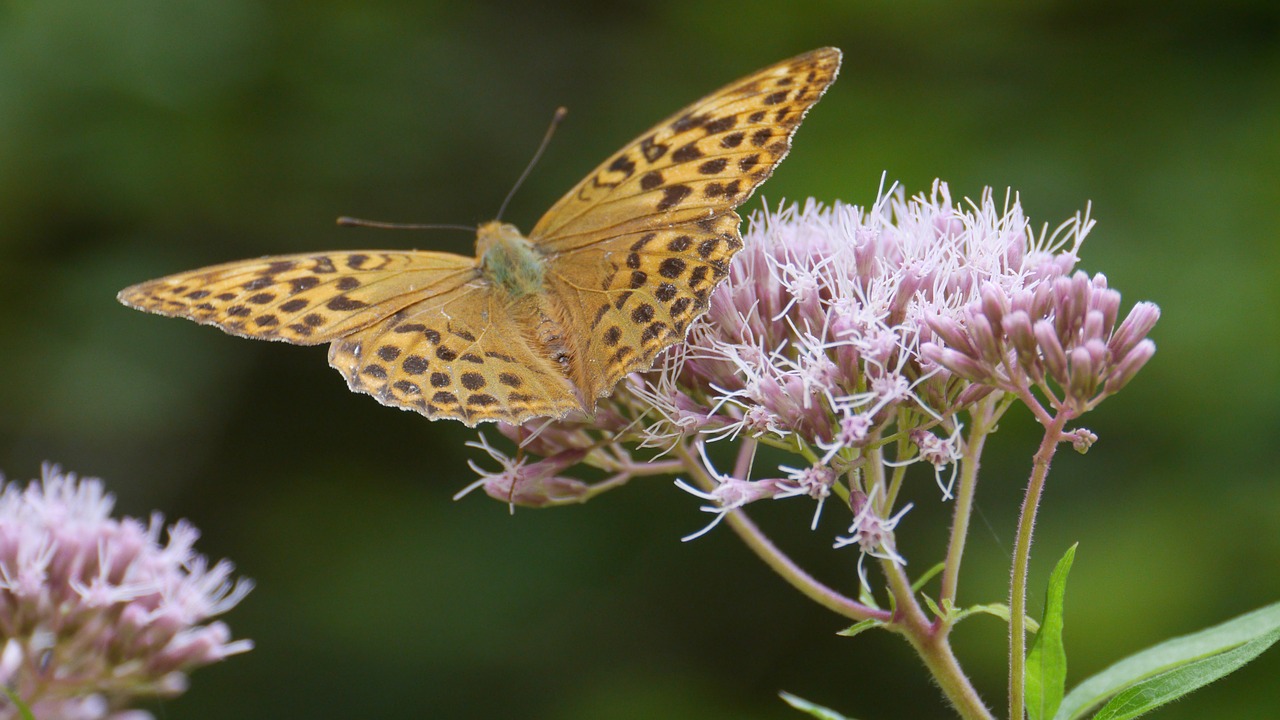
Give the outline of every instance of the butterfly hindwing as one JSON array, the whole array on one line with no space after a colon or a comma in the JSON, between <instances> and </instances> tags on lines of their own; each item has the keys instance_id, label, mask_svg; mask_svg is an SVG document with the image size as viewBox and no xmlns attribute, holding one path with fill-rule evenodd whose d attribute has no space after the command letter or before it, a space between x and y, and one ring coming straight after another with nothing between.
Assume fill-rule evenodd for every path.
<instances>
[{"instance_id":1,"label":"butterfly hindwing","mask_svg":"<svg viewBox=\"0 0 1280 720\"><path fill-rule=\"evenodd\" d=\"M582 406L559 361L538 350L529 328L536 327L536 304L529 299L515 302L481 281L409 305L382 322L331 343L329 363L344 375L351 390L368 394L388 405L416 411L432 419L455 418L470 426L480 421L500 420L517 424L539 416L559 417Z\"/></svg>"}]
</instances>

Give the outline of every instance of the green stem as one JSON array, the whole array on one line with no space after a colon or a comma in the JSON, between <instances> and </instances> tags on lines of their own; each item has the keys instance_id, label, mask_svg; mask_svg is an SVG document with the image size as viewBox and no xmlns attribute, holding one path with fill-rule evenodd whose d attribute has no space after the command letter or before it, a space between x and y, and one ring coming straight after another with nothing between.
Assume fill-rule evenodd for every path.
<instances>
[{"instance_id":1,"label":"green stem","mask_svg":"<svg viewBox=\"0 0 1280 720\"><path fill-rule=\"evenodd\" d=\"M912 592L910 582L901 567L891 560L881 560L881 566L886 576L889 589L896 601L894 629L899 630L918 653L942 691L959 715L967 720L994 720L994 716L985 705L960 666L949 643L949 626L931 623Z\"/></svg>"},{"instance_id":2,"label":"green stem","mask_svg":"<svg viewBox=\"0 0 1280 720\"><path fill-rule=\"evenodd\" d=\"M970 414L972 425L962 459L950 538L941 581L940 603L945 609L948 603L954 606L958 590L959 572L967 538L967 533L971 518L981 455L987 438L992 431L999 414L996 409L999 395L991 395L976 404Z\"/></svg>"},{"instance_id":3,"label":"green stem","mask_svg":"<svg viewBox=\"0 0 1280 720\"><path fill-rule=\"evenodd\" d=\"M894 622L891 627L902 634L921 657L946 697L961 717L967 720L992 720L993 716L984 704L956 659L949 642L950 625L943 621L932 622L918 601L904 569L893 560L881 558L880 563L887 580L887 587L894 600ZM883 452L878 448L868 452L869 460L867 490L869 495L876 486L885 484ZM886 502L876 513L884 516L892 512L892 506Z\"/></svg>"},{"instance_id":4,"label":"green stem","mask_svg":"<svg viewBox=\"0 0 1280 720\"><path fill-rule=\"evenodd\" d=\"M1026 491L1019 521L1011 573L1010 604L1009 719L1020 720L1024 717L1024 692L1026 593L1030 551L1036 514L1050 466L1070 413L1066 410L1060 410L1058 415L1045 424L1045 435L1035 456L1033 468Z\"/></svg>"}]
</instances>

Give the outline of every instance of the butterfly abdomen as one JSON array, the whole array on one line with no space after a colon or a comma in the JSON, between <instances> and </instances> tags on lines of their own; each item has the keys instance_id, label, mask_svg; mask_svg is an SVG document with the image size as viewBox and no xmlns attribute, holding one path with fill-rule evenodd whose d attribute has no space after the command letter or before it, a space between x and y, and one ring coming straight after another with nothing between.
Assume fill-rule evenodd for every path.
<instances>
[{"instance_id":1,"label":"butterfly abdomen","mask_svg":"<svg viewBox=\"0 0 1280 720\"><path fill-rule=\"evenodd\" d=\"M545 265L544 256L512 225L493 221L480 226L477 233L477 255L482 273L494 286L503 290L512 299L518 299L542 293Z\"/></svg>"}]
</instances>

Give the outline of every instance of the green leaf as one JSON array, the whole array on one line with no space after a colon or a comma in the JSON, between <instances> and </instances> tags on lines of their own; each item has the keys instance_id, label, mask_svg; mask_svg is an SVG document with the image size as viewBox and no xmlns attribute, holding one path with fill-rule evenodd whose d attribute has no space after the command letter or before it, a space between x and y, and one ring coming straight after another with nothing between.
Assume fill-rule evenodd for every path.
<instances>
[{"instance_id":1,"label":"green leaf","mask_svg":"<svg viewBox=\"0 0 1280 720\"><path fill-rule=\"evenodd\" d=\"M938 606L938 605L931 597L926 594L920 593L926 605L936 618L945 619L948 613Z\"/></svg>"},{"instance_id":2,"label":"green leaf","mask_svg":"<svg viewBox=\"0 0 1280 720\"><path fill-rule=\"evenodd\" d=\"M1072 565L1077 545L1073 545L1058 562L1050 577L1043 618L1026 660L1024 673L1027 710L1030 720L1046 720L1055 714L1064 697L1067 666L1066 654L1062 639L1063 627L1063 613L1067 579Z\"/></svg>"},{"instance_id":3,"label":"green leaf","mask_svg":"<svg viewBox=\"0 0 1280 720\"><path fill-rule=\"evenodd\" d=\"M1274 644L1280 637L1280 627L1270 633L1229 651L1199 660L1156 676L1135 685L1118 694L1094 716L1094 720L1129 720L1185 695L1238 669L1252 660Z\"/></svg>"},{"instance_id":4,"label":"green leaf","mask_svg":"<svg viewBox=\"0 0 1280 720\"><path fill-rule=\"evenodd\" d=\"M974 614L987 614L1008 622L1010 617L1008 605L1003 603L992 603L975 605L962 609L955 616L954 621L958 621Z\"/></svg>"},{"instance_id":5,"label":"green leaf","mask_svg":"<svg viewBox=\"0 0 1280 720\"><path fill-rule=\"evenodd\" d=\"M912 593L918 592L934 577L942 572L945 567L945 563L940 562L929 569L912 584Z\"/></svg>"},{"instance_id":6,"label":"green leaf","mask_svg":"<svg viewBox=\"0 0 1280 720\"><path fill-rule=\"evenodd\" d=\"M15 706L18 709L21 720L35 720L34 716L27 705L19 698L13 690L6 686L0 686L9 699Z\"/></svg>"},{"instance_id":7,"label":"green leaf","mask_svg":"<svg viewBox=\"0 0 1280 720\"><path fill-rule=\"evenodd\" d=\"M853 720L833 710L816 704L785 692L779 692L780 697L791 706L804 712L820 720Z\"/></svg>"},{"instance_id":8,"label":"green leaf","mask_svg":"<svg viewBox=\"0 0 1280 720\"><path fill-rule=\"evenodd\" d=\"M868 619L857 623L843 630L837 632L837 636L852 637L872 628L882 627L886 624L880 620L872 619Z\"/></svg>"},{"instance_id":9,"label":"green leaf","mask_svg":"<svg viewBox=\"0 0 1280 720\"><path fill-rule=\"evenodd\" d=\"M1008 624L1010 616L1008 605L1000 603L974 605L957 611L951 621L955 624L973 614L986 614L1001 619ZM1028 632L1038 632L1040 626L1038 622L1031 618L1024 618Z\"/></svg>"},{"instance_id":10,"label":"green leaf","mask_svg":"<svg viewBox=\"0 0 1280 720\"><path fill-rule=\"evenodd\" d=\"M1135 689L1146 681L1201 661L1215 660L1223 654L1226 665L1212 662L1187 676L1173 676L1170 681L1196 684L1184 687L1180 694L1185 694L1235 669L1275 642L1280 629L1280 603L1275 603L1221 624L1193 634L1169 640L1122 660L1080 684L1065 697L1053 720L1072 720L1083 717L1090 709L1131 688ZM1225 670L1211 677L1213 667ZM1117 715L1113 717L1131 717L1135 715Z\"/></svg>"}]
</instances>

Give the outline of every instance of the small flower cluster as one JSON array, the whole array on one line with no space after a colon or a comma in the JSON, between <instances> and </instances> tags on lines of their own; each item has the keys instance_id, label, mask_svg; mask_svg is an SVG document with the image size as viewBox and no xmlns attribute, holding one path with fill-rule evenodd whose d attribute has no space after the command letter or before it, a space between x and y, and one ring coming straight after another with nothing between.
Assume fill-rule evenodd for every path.
<instances>
[{"instance_id":1,"label":"small flower cluster","mask_svg":"<svg viewBox=\"0 0 1280 720\"><path fill-rule=\"evenodd\" d=\"M979 298L963 308L960 318L940 316L928 319L930 326L946 347L928 341L921 346L922 355L960 377L1014 394L1037 388L1049 399L1050 405L1080 415L1125 386L1155 353L1154 343L1146 337L1159 318L1159 308L1148 302L1139 302L1117 329L1120 294L1107 287L1106 279L1101 273L1091 278L1081 271L1030 288L1008 293L993 284L983 285Z\"/></svg>"},{"instance_id":2,"label":"small flower cluster","mask_svg":"<svg viewBox=\"0 0 1280 720\"><path fill-rule=\"evenodd\" d=\"M167 527L167 542L162 543L163 518L157 514L148 521L111 518L114 499L97 479L77 477L46 464L41 479L21 488L16 482L0 485L0 602L0 681L38 717L74 720L145 720L151 714L128 709L135 699L148 696L172 697L185 691L187 672L253 647L249 640L232 640L226 624L207 621L236 605L252 587L247 579L231 580L233 566L225 560L212 565L192 549L199 532L183 520ZM0 696L0 718L17 718L19 710Z\"/></svg>"},{"instance_id":3,"label":"small flower cluster","mask_svg":"<svg viewBox=\"0 0 1280 720\"><path fill-rule=\"evenodd\" d=\"M691 326L686 343L667 350L655 372L633 375L599 411L604 423L557 422L503 430L526 451L548 458L530 466L482 446L505 470L481 477L490 494L515 504L542 505L569 497L578 502L595 493L595 486L569 483L559 475L575 462L603 469L624 482L646 464L631 457L643 447L659 448L695 481L679 485L709 504L702 509L716 516L704 533L734 510L759 500L807 497L815 502L814 528L824 502L835 493L848 505L852 525L835 546L854 545L867 554L901 564L891 533L905 510L898 508L903 468L918 461L930 465L947 499L965 448L961 415L995 396L1035 401L1025 390L1034 387L1078 414L1127 383L1155 349L1146 337L1157 317L1155 306L1141 303L1117 329L1119 295L1101 278L1074 273L1079 246L1094 224L1086 215L1074 217L1053 232L1033 233L1016 199L998 206L988 189L977 203L953 205L946 183L936 182L929 194L908 198L900 191L882 195L871 208L810 203L754 216L724 284L711 296L709 311ZM750 478L754 448L761 443L794 453L802 461ZM739 463L731 475L717 473L706 456L707 443L739 442ZM1063 439L1085 447L1095 439L1079 430ZM528 492L512 489L523 471Z\"/></svg>"}]
</instances>

